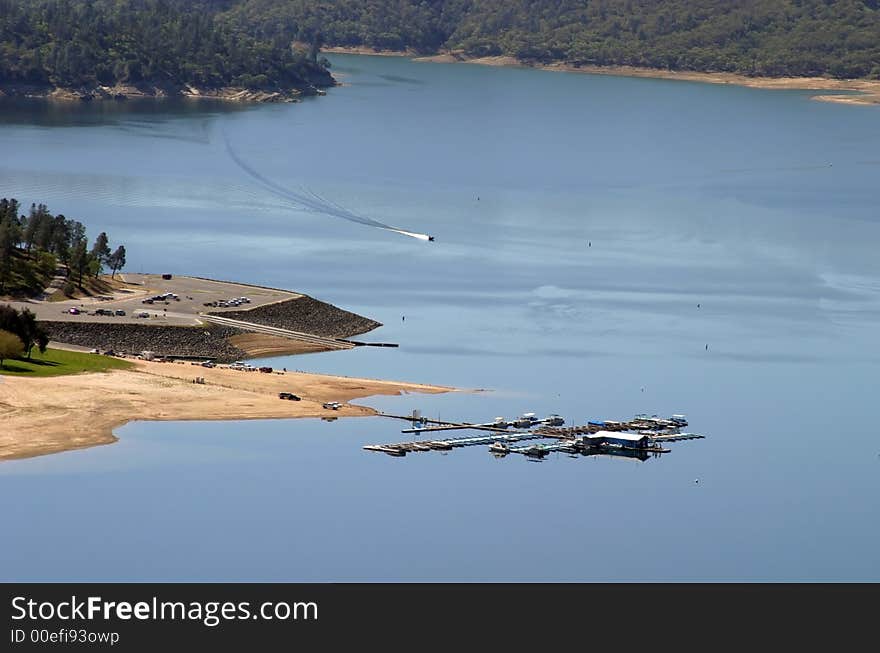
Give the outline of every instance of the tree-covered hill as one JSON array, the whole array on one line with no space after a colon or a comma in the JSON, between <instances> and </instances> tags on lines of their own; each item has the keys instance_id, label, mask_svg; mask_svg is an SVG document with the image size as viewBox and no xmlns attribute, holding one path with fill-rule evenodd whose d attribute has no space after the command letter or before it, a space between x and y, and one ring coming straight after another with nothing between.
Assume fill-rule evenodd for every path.
<instances>
[{"instance_id":1,"label":"tree-covered hill","mask_svg":"<svg viewBox=\"0 0 880 653\"><path fill-rule=\"evenodd\" d=\"M221 14L236 3L232 0L0 0L0 83L75 89L119 85L143 85L173 88L190 86L199 89L234 87L267 90L309 90L334 83L328 71L305 53L294 52L287 38L257 38L234 22L222 19Z\"/></svg>"},{"instance_id":2,"label":"tree-covered hill","mask_svg":"<svg viewBox=\"0 0 880 653\"><path fill-rule=\"evenodd\" d=\"M880 0L46 0L0 0L0 85L28 85L72 89L120 85L210 89L237 87L265 90L297 89L309 92L334 82L317 56L315 45L359 46L430 53L452 50L471 56L509 55L526 62L640 66L671 70L722 71L761 76L815 76L880 78ZM303 52L290 47L295 40L314 45Z\"/></svg>"},{"instance_id":3,"label":"tree-covered hill","mask_svg":"<svg viewBox=\"0 0 880 653\"><path fill-rule=\"evenodd\" d=\"M457 49L470 56L508 55L532 62L564 61L577 64L628 65L677 70L734 72L762 76L823 76L880 78L880 0L336 0L244 0L233 4L224 15L225 20L247 27L250 32L264 38L292 38L309 40L318 32L326 45L359 46L430 53Z\"/></svg>"},{"instance_id":4,"label":"tree-covered hill","mask_svg":"<svg viewBox=\"0 0 880 653\"><path fill-rule=\"evenodd\" d=\"M102 271L109 268L114 274L126 265L126 251L123 244L112 250L106 233L100 233L89 247L85 226L77 220L70 219L61 214L53 215L44 204L32 204L28 213L24 214L17 199L1 198L0 203L0 296L37 296L45 289L60 268L67 274L67 282L62 290L65 295L75 294L77 286L81 291L89 277L97 278Z\"/></svg>"}]
</instances>

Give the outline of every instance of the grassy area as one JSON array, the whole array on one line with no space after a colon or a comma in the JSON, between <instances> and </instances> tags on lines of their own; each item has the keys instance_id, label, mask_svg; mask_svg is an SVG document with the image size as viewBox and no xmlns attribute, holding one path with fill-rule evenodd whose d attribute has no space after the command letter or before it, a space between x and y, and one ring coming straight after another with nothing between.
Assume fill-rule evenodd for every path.
<instances>
[{"instance_id":1,"label":"grassy area","mask_svg":"<svg viewBox=\"0 0 880 653\"><path fill-rule=\"evenodd\" d=\"M5 359L0 370L0 375L35 377L55 376L88 372L99 372L114 369L127 369L132 367L132 363L121 359L101 355L60 350L49 348L43 355L35 348L31 360Z\"/></svg>"}]
</instances>

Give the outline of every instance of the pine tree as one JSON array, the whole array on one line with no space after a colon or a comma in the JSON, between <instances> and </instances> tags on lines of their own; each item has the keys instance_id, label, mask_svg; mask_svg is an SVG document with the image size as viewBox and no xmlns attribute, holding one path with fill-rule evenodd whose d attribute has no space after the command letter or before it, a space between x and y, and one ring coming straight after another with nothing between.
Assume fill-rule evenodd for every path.
<instances>
[{"instance_id":1,"label":"pine tree","mask_svg":"<svg viewBox=\"0 0 880 653\"><path fill-rule=\"evenodd\" d=\"M77 284L82 289L82 278L85 271L88 267L90 258L88 253L86 241L83 239L74 245L71 251L70 260L70 265L71 271L77 274Z\"/></svg>"},{"instance_id":2,"label":"pine tree","mask_svg":"<svg viewBox=\"0 0 880 653\"><path fill-rule=\"evenodd\" d=\"M106 232L101 232L95 240L91 253L93 260L97 263L96 268L95 277L97 278L101 271L104 264L108 263L111 252L108 242L108 238Z\"/></svg>"},{"instance_id":3,"label":"pine tree","mask_svg":"<svg viewBox=\"0 0 880 653\"><path fill-rule=\"evenodd\" d=\"M108 264L112 271L111 278L115 277L115 272L122 269L126 263L126 253L124 245L119 245L115 251L110 256L108 260Z\"/></svg>"}]
</instances>

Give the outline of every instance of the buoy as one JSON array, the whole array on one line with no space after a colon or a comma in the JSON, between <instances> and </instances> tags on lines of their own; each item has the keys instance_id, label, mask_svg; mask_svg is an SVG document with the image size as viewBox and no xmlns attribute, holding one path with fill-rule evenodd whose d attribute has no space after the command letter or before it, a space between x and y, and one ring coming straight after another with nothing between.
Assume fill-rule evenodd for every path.
<instances>
[{"instance_id":1,"label":"buoy","mask_svg":"<svg viewBox=\"0 0 880 653\"><path fill-rule=\"evenodd\" d=\"M699 479L695 479L695 484L698 484L699 483Z\"/></svg>"}]
</instances>

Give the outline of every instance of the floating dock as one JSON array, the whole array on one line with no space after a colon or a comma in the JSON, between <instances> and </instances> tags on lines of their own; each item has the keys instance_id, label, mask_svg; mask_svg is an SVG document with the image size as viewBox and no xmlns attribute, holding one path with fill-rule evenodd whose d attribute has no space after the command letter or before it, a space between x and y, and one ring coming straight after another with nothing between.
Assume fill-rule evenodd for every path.
<instances>
[{"instance_id":1,"label":"floating dock","mask_svg":"<svg viewBox=\"0 0 880 653\"><path fill-rule=\"evenodd\" d=\"M484 433L476 436L402 442L364 446L365 450L381 452L396 457L402 457L409 453L450 450L470 446L489 446L490 452L499 457L512 453L521 454L533 459L540 459L553 452L562 452L574 455L609 455L645 460L651 456L658 456L671 451L661 446L665 443L701 439L706 436L680 431L689 424L683 415L674 415L668 419L655 416L637 415L629 421L589 421L585 426L561 427L564 422L557 414L538 420L532 412L510 421L499 418L489 423L450 422L423 418L417 410L410 416L381 414L381 416L408 421L415 425L401 433L416 433L474 429ZM554 440L555 442L513 446L519 443L538 440ZM512 425L527 425L531 428L510 431Z\"/></svg>"}]
</instances>

